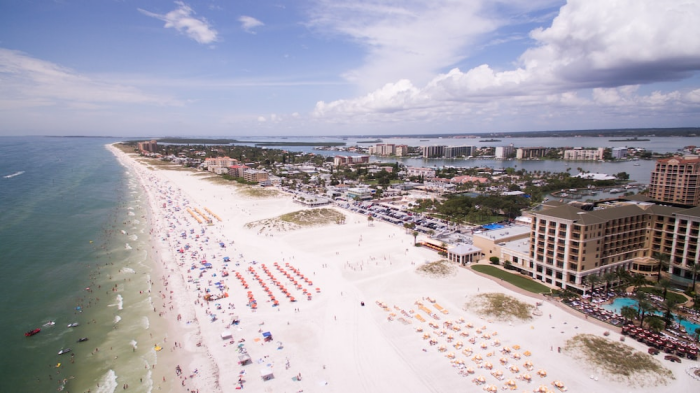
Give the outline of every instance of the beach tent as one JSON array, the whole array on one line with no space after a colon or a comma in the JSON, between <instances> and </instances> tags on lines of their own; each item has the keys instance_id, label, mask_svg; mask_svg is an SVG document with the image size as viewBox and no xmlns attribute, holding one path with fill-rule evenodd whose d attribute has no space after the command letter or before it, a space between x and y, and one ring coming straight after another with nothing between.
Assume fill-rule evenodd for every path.
<instances>
[{"instance_id":1,"label":"beach tent","mask_svg":"<svg viewBox=\"0 0 700 393\"><path fill-rule=\"evenodd\" d=\"M272 369L266 367L260 370L261 376L261 378L265 381L273 379L274 377Z\"/></svg>"},{"instance_id":2,"label":"beach tent","mask_svg":"<svg viewBox=\"0 0 700 393\"><path fill-rule=\"evenodd\" d=\"M265 332L263 333L262 334L265 342L266 341L272 341L272 336L270 332Z\"/></svg>"},{"instance_id":3,"label":"beach tent","mask_svg":"<svg viewBox=\"0 0 700 393\"><path fill-rule=\"evenodd\" d=\"M234 325L238 325L240 322L240 318L236 315L235 314L232 318L232 322Z\"/></svg>"},{"instance_id":4,"label":"beach tent","mask_svg":"<svg viewBox=\"0 0 700 393\"><path fill-rule=\"evenodd\" d=\"M221 337L223 340L227 340L232 338L232 333L229 331L225 331L221 333Z\"/></svg>"},{"instance_id":5,"label":"beach tent","mask_svg":"<svg viewBox=\"0 0 700 393\"><path fill-rule=\"evenodd\" d=\"M239 361L240 365L245 365L251 363L252 363L251 357L247 354L241 354L243 355L239 355Z\"/></svg>"}]
</instances>

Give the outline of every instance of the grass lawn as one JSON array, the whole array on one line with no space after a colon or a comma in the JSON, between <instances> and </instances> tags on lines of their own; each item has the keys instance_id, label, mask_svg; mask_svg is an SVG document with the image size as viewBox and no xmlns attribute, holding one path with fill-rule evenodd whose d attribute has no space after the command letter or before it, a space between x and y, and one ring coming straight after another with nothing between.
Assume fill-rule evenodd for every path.
<instances>
[{"instance_id":1,"label":"grass lawn","mask_svg":"<svg viewBox=\"0 0 700 393\"><path fill-rule=\"evenodd\" d=\"M524 290L535 293L550 293L550 288L522 275L509 273L496 267L487 265L472 265L472 269L491 276L502 279Z\"/></svg>"},{"instance_id":2,"label":"grass lawn","mask_svg":"<svg viewBox=\"0 0 700 393\"><path fill-rule=\"evenodd\" d=\"M671 299L675 299L679 303L684 303L689 299L682 294L669 290L668 289L666 298ZM639 287L638 291L652 294L663 297L663 292L661 289L652 287Z\"/></svg>"}]
</instances>

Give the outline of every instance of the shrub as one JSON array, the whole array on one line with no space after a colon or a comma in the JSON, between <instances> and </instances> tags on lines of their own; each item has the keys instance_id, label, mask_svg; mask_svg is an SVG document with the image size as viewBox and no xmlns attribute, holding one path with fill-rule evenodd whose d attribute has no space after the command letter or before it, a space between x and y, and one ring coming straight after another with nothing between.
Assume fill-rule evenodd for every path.
<instances>
[{"instance_id":1,"label":"shrub","mask_svg":"<svg viewBox=\"0 0 700 393\"><path fill-rule=\"evenodd\" d=\"M499 257L495 256L489 258L491 264L495 265L499 265L500 261Z\"/></svg>"}]
</instances>

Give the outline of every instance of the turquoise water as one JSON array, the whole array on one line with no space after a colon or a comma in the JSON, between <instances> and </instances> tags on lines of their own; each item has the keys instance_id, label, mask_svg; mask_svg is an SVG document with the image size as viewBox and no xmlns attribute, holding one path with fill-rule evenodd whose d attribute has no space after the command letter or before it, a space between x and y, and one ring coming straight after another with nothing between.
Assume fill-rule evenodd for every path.
<instances>
[{"instance_id":1,"label":"turquoise water","mask_svg":"<svg viewBox=\"0 0 700 393\"><path fill-rule=\"evenodd\" d=\"M4 352L0 362L0 392L54 392L62 387L67 391L110 392L126 383L131 387L144 386L137 391L149 391L151 368L156 359L152 349L159 326L159 321L151 322L152 303L148 294L152 269L149 261L146 211L137 184L104 146L113 140L101 138L2 137L0 141L0 276L0 338ZM24 337L24 332L41 327L41 333L29 338ZM70 354L58 355L59 349L72 348L73 362ZM89 342L77 343L79 337L89 337ZM75 329L66 326L73 322L81 323ZM54 326L42 326L50 320L56 321Z\"/></svg>"},{"instance_id":2,"label":"turquoise water","mask_svg":"<svg viewBox=\"0 0 700 393\"><path fill-rule=\"evenodd\" d=\"M627 298L615 298L612 304L603 305L602 308L608 310L613 311L619 314L621 308L625 306L629 306L637 308L637 302L635 299ZM686 330L689 334L694 334L696 328L700 328L700 325L691 322L683 319L680 323ZM660 315L664 313L661 312L656 312Z\"/></svg>"}]
</instances>

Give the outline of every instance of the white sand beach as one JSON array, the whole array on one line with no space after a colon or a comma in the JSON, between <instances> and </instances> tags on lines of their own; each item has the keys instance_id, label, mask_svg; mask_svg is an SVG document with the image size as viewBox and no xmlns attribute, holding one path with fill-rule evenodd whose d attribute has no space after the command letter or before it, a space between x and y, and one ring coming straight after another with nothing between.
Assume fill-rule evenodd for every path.
<instances>
[{"instance_id":1,"label":"white sand beach","mask_svg":"<svg viewBox=\"0 0 700 393\"><path fill-rule=\"evenodd\" d=\"M598 325L566 310L564 305L512 291L461 266L453 276L436 278L417 272L418 265L442 259L433 251L413 245L414 238L402 228L382 222L368 223L365 217L339 209L347 218L345 223L285 230L273 226L248 228L245 224L304 209L286 194L265 198L245 196L240 187L208 182L206 173L148 168L115 148L110 148L140 180L150 200L154 259L164 267L160 279L167 288L153 304L171 326L158 359L157 391L161 375L167 380L161 387L167 391L232 392L241 389L257 392L480 392L489 387L518 392L534 392L543 385L552 391L589 392L687 392L700 390L700 383L685 372L694 362L672 363L656 357L676 378L658 386L644 377L616 380L559 349L574 335L585 333L602 337L606 329L612 332L608 338L618 342L620 331ZM497 321L483 318L464 308L475 295L495 292L507 294L532 305L542 301L542 315L527 321ZM248 365L239 365L240 347L252 358ZM625 343L646 354L647 346L628 339ZM194 217L210 216L214 225L199 224ZM203 299L206 294L229 296L208 302ZM257 309L248 306L249 295L256 299ZM272 341L264 341L264 332L272 333ZM552 382L561 381L566 389L558 389ZM262 378L263 373L272 373L269 381ZM178 376L174 370L178 364L183 372ZM532 362L532 371L526 370L526 362ZM485 383L472 382L482 375ZM296 299L292 302L280 286ZM422 310L429 309L439 320ZM235 315L241 323L231 324ZM225 331L232 335L222 340ZM212 264L208 270L202 261Z\"/></svg>"}]
</instances>

